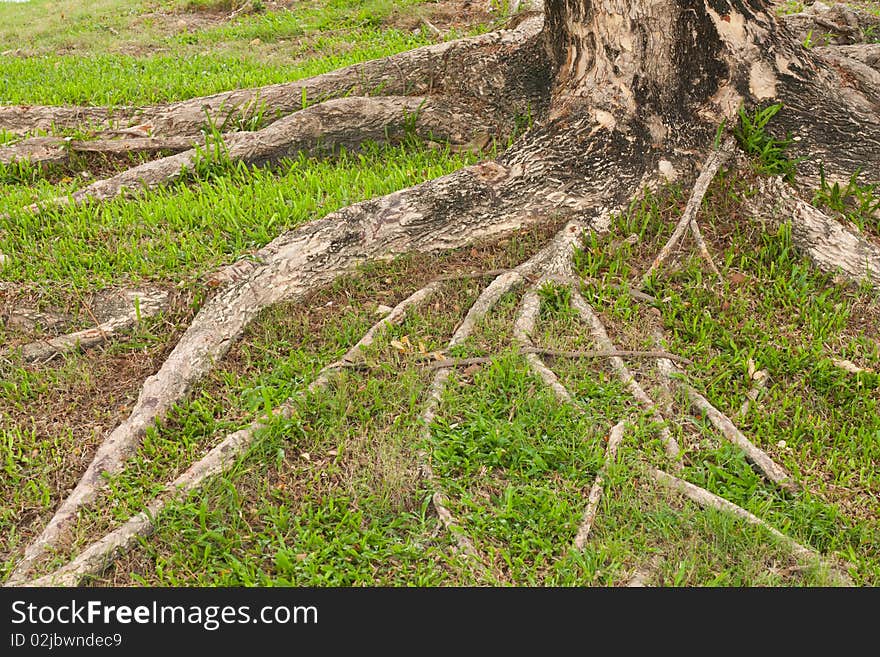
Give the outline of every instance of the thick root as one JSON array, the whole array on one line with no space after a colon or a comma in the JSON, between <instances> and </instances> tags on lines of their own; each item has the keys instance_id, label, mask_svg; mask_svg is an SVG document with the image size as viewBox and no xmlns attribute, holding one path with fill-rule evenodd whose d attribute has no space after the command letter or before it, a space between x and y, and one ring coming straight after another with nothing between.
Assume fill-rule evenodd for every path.
<instances>
[{"instance_id":1,"label":"thick root","mask_svg":"<svg viewBox=\"0 0 880 657\"><path fill-rule=\"evenodd\" d=\"M325 154L341 149L355 150L365 142L398 143L412 133L425 138L439 139L457 146L481 147L487 145L497 128L470 110L441 99L413 97L388 97L374 98L352 97L333 100L306 108L257 132L240 132L227 135L222 143L211 144L204 149L191 147L183 152L136 166L108 179L98 181L68 196L55 199L52 204L60 205L112 199L128 190L150 188L175 180L189 170L197 169L199 163L214 156L213 149L220 148L223 161L260 165L275 162L302 152ZM41 206L37 204L28 207L29 211L39 211Z\"/></svg>"},{"instance_id":2,"label":"thick root","mask_svg":"<svg viewBox=\"0 0 880 657\"><path fill-rule=\"evenodd\" d=\"M83 505L89 503L104 485L105 475L118 473L129 456L134 453L147 428L164 415L216 364L259 311L281 300L301 298L305 293L329 282L363 262L410 251L433 252L460 247L482 239L499 236L543 219L559 200L549 200L523 173L494 162L485 162L387 196L353 205L277 238L260 252L265 261L255 265L245 277L218 293L202 309L157 373L147 379L128 419L116 428L104 441L76 487L63 502L38 538L29 546L13 577L21 578L45 551L59 542Z\"/></svg>"},{"instance_id":3,"label":"thick root","mask_svg":"<svg viewBox=\"0 0 880 657\"><path fill-rule=\"evenodd\" d=\"M880 247L848 229L813 206L797 197L791 188L780 179L760 179L758 194L750 199L747 206L751 214L776 226L790 220L792 242L802 252L821 270L841 275L848 281L857 285L866 283L880 292Z\"/></svg>"},{"instance_id":4,"label":"thick root","mask_svg":"<svg viewBox=\"0 0 880 657\"><path fill-rule=\"evenodd\" d=\"M515 112L539 108L548 101L528 89L530 81L523 81L523 88L510 88L516 76L507 75L510 66L520 65L518 51L539 32L543 23L542 18L536 17L520 24L515 28L424 47L376 60L350 66L311 78L250 89L239 89L154 107L89 108L32 106L0 106L0 129L19 134L61 128L86 128L108 130L139 125L152 136L169 137L196 135L212 124L225 132L253 123L266 125L303 108L303 101L312 102L347 96L406 95L438 92L466 96ZM461 85L464 80L479 80L478 84L468 87ZM531 61L520 63L535 65L534 55L540 56L540 50L535 49Z\"/></svg>"},{"instance_id":5,"label":"thick root","mask_svg":"<svg viewBox=\"0 0 880 657\"><path fill-rule=\"evenodd\" d=\"M26 161L33 165L65 164L69 162L72 153L89 153L113 156L127 156L139 154L175 153L192 149L205 143L204 136L190 137L130 137L115 139L106 138L87 141L76 141L53 137L36 137L23 140L9 146L0 147L0 164L8 164L18 161Z\"/></svg>"},{"instance_id":6,"label":"thick root","mask_svg":"<svg viewBox=\"0 0 880 657\"><path fill-rule=\"evenodd\" d=\"M880 71L857 59L843 54L837 49L827 48L822 51L822 57L836 68L847 82L864 96L870 102L880 109Z\"/></svg>"},{"instance_id":7,"label":"thick root","mask_svg":"<svg viewBox=\"0 0 880 657\"><path fill-rule=\"evenodd\" d=\"M844 45L815 48L815 51L823 57L829 54L835 54L849 58L860 62L870 67L875 70L880 71L880 43L874 43L872 44Z\"/></svg>"},{"instance_id":8,"label":"thick root","mask_svg":"<svg viewBox=\"0 0 880 657\"><path fill-rule=\"evenodd\" d=\"M797 37L800 42L824 45L825 43L846 44L858 43L865 40L865 36L873 29L880 27L880 18L862 10L839 3L830 5L822 2L816 2L801 12L778 17Z\"/></svg>"},{"instance_id":9,"label":"thick root","mask_svg":"<svg viewBox=\"0 0 880 657\"><path fill-rule=\"evenodd\" d=\"M513 335L531 369L554 393L559 400L568 403L574 403L574 399L568 391L560 382L554 372L546 366L538 354L527 349L533 346L531 336L534 331L540 310L540 300L533 286L526 293L523 297L518 315L513 328Z\"/></svg>"}]
</instances>

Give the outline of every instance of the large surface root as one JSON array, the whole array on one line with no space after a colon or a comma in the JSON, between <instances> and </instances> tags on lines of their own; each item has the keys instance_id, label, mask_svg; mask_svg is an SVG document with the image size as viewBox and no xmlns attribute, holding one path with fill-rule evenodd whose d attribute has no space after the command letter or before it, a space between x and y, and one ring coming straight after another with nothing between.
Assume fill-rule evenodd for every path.
<instances>
[{"instance_id":1,"label":"large surface root","mask_svg":"<svg viewBox=\"0 0 880 657\"><path fill-rule=\"evenodd\" d=\"M159 106L141 108L129 107L110 108L86 107L0 106L0 129L19 134L61 128L113 129L138 124L148 130L152 136L191 136L212 124L226 131L253 121L266 125L303 108L303 99L312 102L350 95L420 95L447 92L482 100L499 108L524 112L531 106L533 111L546 103L545 93L534 80L510 75L511 67L535 63L536 48L529 61L518 62L518 50L541 31L542 19L536 17L520 24L515 28L424 47L372 61L353 65L308 79L250 89L239 89ZM462 83L469 80L479 81L471 85Z\"/></svg>"},{"instance_id":2,"label":"large surface root","mask_svg":"<svg viewBox=\"0 0 880 657\"><path fill-rule=\"evenodd\" d=\"M496 134L497 125L483 118L487 113L478 113L469 108L438 98L404 97L352 97L332 100L311 106L255 132L239 132L226 135L222 143L209 144L206 148L191 148L180 153L139 165L107 179L98 181L68 196L55 199L54 204L81 203L88 200L101 201L116 197L127 190L152 187L175 180L189 170L196 170L200 163L218 155L213 150L220 149L219 157L226 161L259 165L270 163L305 152L313 154L331 153L340 149L355 150L365 142L397 143L412 135L445 141L455 146L474 144L478 147L487 144ZM40 210L40 204L28 207L30 211Z\"/></svg>"},{"instance_id":3,"label":"large surface root","mask_svg":"<svg viewBox=\"0 0 880 657\"><path fill-rule=\"evenodd\" d=\"M840 3L830 3L816 2L800 12L778 17L797 37L801 43L818 43L851 44L863 41L872 31L880 27L880 17L863 10Z\"/></svg>"},{"instance_id":4,"label":"large surface root","mask_svg":"<svg viewBox=\"0 0 880 657\"><path fill-rule=\"evenodd\" d=\"M205 140L203 135L188 137L138 137L106 138L83 141L71 140L58 137L38 137L28 138L8 146L0 147L0 164L8 164L18 161L26 161L33 165L67 164L74 153L107 155L112 156L130 156L139 154L174 153L188 150L204 145Z\"/></svg>"},{"instance_id":5,"label":"large surface root","mask_svg":"<svg viewBox=\"0 0 880 657\"><path fill-rule=\"evenodd\" d=\"M513 163L485 162L384 197L356 204L277 238L260 252L261 262L255 264L241 279L222 290L203 307L158 372L146 380L129 417L106 437L77 485L49 521L42 533L28 546L12 577L20 580L43 553L61 540L82 506L92 501L104 484L105 476L120 472L126 459L135 452L146 430L167 413L219 361L257 313L280 300L301 298L305 293L327 283L365 261L411 251L432 252L460 247L478 240L505 234L553 214L565 214L569 190L577 194L574 206L580 208L608 197L609 180L578 180L576 186L547 175L553 168L537 166L526 169L521 163L540 160L544 153L525 139L520 153L508 154ZM592 153L581 153L582 159L615 157L615 142L604 133L591 140Z\"/></svg>"},{"instance_id":6,"label":"large surface root","mask_svg":"<svg viewBox=\"0 0 880 657\"><path fill-rule=\"evenodd\" d=\"M792 189L779 178L759 180L758 185L758 194L750 199L747 206L752 215L777 227L784 222L790 221L792 242L821 270L842 275L848 281L855 284L867 283L876 290L880 290L880 247L861 236L845 228L842 224L796 196Z\"/></svg>"}]
</instances>

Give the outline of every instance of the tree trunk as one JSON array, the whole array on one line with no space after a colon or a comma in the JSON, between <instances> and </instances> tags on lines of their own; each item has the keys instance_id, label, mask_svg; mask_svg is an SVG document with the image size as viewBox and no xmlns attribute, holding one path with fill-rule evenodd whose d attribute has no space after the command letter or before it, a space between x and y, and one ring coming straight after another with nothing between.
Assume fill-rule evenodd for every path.
<instances>
[{"instance_id":1,"label":"tree trunk","mask_svg":"<svg viewBox=\"0 0 880 657\"><path fill-rule=\"evenodd\" d=\"M841 88L841 76L803 47L775 19L763 0L546 0L543 39L552 69L556 71L548 117L563 129L580 119L591 122L590 133L603 128L622 133L628 141L644 145L646 156L651 152L687 153L706 149L721 122L734 123L739 107L781 102L788 109L780 115L783 128L795 137L794 149L810 156L804 164L807 173L816 172L820 159L827 169L843 175L867 164L880 164L880 130L875 106L869 98L877 90Z\"/></svg>"}]
</instances>

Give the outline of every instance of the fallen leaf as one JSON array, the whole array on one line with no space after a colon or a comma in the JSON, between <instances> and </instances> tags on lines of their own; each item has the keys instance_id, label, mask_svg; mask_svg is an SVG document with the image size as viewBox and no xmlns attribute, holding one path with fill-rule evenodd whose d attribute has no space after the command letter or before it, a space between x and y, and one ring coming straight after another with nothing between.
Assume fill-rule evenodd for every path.
<instances>
[{"instance_id":1,"label":"fallen leaf","mask_svg":"<svg viewBox=\"0 0 880 657\"><path fill-rule=\"evenodd\" d=\"M841 368L851 373L873 372L873 370L866 368L862 368L858 366L849 360L843 359L832 358L832 363L836 366Z\"/></svg>"},{"instance_id":2,"label":"fallen leaf","mask_svg":"<svg viewBox=\"0 0 880 657\"><path fill-rule=\"evenodd\" d=\"M478 364L472 364L467 367L463 372L463 376L471 376L478 371L479 371L481 366Z\"/></svg>"}]
</instances>

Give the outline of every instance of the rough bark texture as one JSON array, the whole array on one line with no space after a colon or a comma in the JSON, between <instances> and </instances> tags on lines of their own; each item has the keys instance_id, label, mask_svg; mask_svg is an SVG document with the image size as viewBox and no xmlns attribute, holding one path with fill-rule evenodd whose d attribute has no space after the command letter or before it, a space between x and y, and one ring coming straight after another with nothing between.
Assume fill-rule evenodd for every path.
<instances>
[{"instance_id":1,"label":"rough bark texture","mask_svg":"<svg viewBox=\"0 0 880 657\"><path fill-rule=\"evenodd\" d=\"M784 222L790 221L792 242L823 271L840 274L850 281L857 284L866 283L876 290L880 290L880 247L865 238L847 229L837 221L826 215L820 210L797 197L787 185L779 179L759 180L759 194L751 199L748 206L753 215L768 222L775 227Z\"/></svg>"},{"instance_id":2,"label":"rough bark texture","mask_svg":"<svg viewBox=\"0 0 880 657\"><path fill-rule=\"evenodd\" d=\"M265 125L303 108L303 98L312 103L342 96L412 95L441 94L470 98L503 110L524 113L546 107L546 83L550 71L542 67L539 47L523 47L541 29L541 19L524 22L513 30L492 33L431 46L347 67L308 79L250 89L240 89L155 107L80 108L29 106L0 106L0 128L15 133L90 125L100 130L142 126L153 136L188 136L200 133L210 122L226 131L257 118Z\"/></svg>"}]
</instances>

